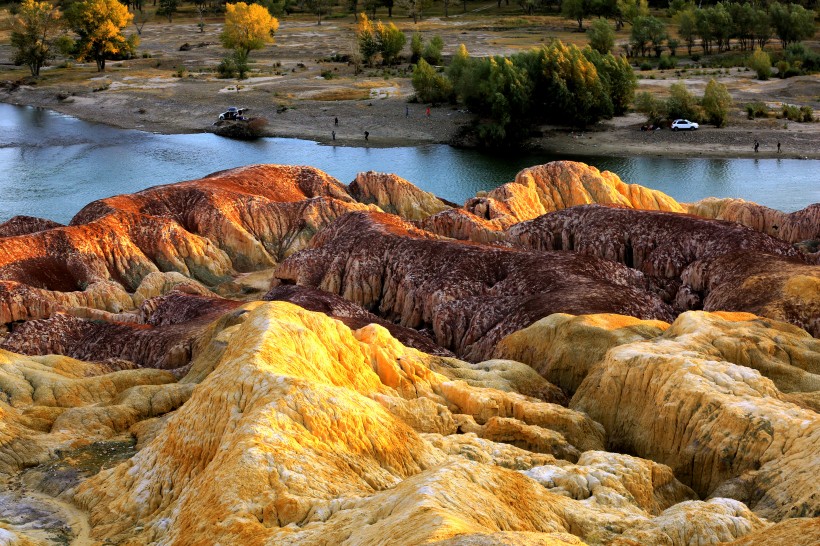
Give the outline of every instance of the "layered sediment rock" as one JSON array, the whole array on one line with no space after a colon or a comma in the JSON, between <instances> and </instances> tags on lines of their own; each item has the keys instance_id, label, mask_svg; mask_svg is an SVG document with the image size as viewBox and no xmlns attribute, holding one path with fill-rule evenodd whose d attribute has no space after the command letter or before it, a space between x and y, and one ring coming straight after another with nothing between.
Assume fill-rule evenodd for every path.
<instances>
[{"instance_id":1,"label":"layered sediment rock","mask_svg":"<svg viewBox=\"0 0 820 546\"><path fill-rule=\"evenodd\" d=\"M29 355L57 354L88 361L126 360L142 367L172 369L184 367L190 362L193 342L201 331L218 316L240 304L212 296L202 296L175 291L167 295L147 300L140 306L140 314L132 316L133 322L88 320L57 313L46 319L29 321L15 328L0 345L3 349Z\"/></svg>"},{"instance_id":2,"label":"layered sediment rock","mask_svg":"<svg viewBox=\"0 0 820 546\"><path fill-rule=\"evenodd\" d=\"M58 227L62 227L62 224L46 219L27 216L15 216L5 222L0 223L0 237L5 237L29 234Z\"/></svg>"},{"instance_id":3,"label":"layered sediment rock","mask_svg":"<svg viewBox=\"0 0 820 546\"><path fill-rule=\"evenodd\" d=\"M692 312L681 315L660 338L613 347L592 369L573 397L571 407L588 413L607 428L610 449L627 451L671 466L676 476L702 496L729 496L748 504L759 516L774 519L820 515L820 502L811 478L820 449L820 421L816 412L789 403L775 384L786 390L809 389L817 391L820 354L817 341L796 328L747 316L715 315ZM757 340L752 349L744 339Z\"/></svg>"},{"instance_id":4,"label":"layered sediment rock","mask_svg":"<svg viewBox=\"0 0 820 546\"><path fill-rule=\"evenodd\" d=\"M146 542L165 541L300 544L352 543L379 544L389 537L391 544L561 544L608 543L638 528L641 536L669 536L669 545L732 539L766 525L739 503L728 500L681 502L694 498L691 490L677 481L666 466L628 456L588 450L574 463L454 431L420 432L451 413L451 408L465 409L461 393L473 391L477 396L511 396L493 389L463 386L453 392L454 383L426 368L424 355L403 347L376 325L352 332L338 322L282 302L248 305L229 327L212 331L218 362L184 406L167 420L162 431L132 459L85 482L75 497L91 511L92 535L99 540ZM506 417L534 427L529 418L553 412L549 404L532 401L533 410ZM417 405L409 422L384 399ZM510 401L482 407L482 413L493 407L497 418L520 403ZM585 419L579 414L561 425L569 432ZM419 416L428 418L420 428Z\"/></svg>"},{"instance_id":5,"label":"layered sediment rock","mask_svg":"<svg viewBox=\"0 0 820 546\"><path fill-rule=\"evenodd\" d=\"M576 207L544 215L534 220L515 225L497 238L519 247L537 250L568 250L622 263L656 280L657 292L680 311L692 309L744 311L794 323L816 335L820 334L820 289L820 268L806 263L805 256L789 244L735 223L708 220L680 214L652 211L642 211L591 205Z\"/></svg>"},{"instance_id":6,"label":"layered sediment rock","mask_svg":"<svg viewBox=\"0 0 820 546\"><path fill-rule=\"evenodd\" d=\"M373 213L352 213L338 220L314 239L312 247L292 256L281 264L276 274L279 281L314 287L337 294L376 312L384 318L410 328L430 328L438 344L469 360L481 360L489 357L495 344L504 336L554 312L582 313L615 312L646 318L671 319L672 309L648 290L643 275L616 263L574 253L534 252L495 248L442 239L389 215Z\"/></svg>"},{"instance_id":7,"label":"layered sediment rock","mask_svg":"<svg viewBox=\"0 0 820 546\"><path fill-rule=\"evenodd\" d=\"M756 204L742 199L716 198L710 197L685 206L688 213L706 218L710 218L735 222L791 243L803 241L820 239L820 204L813 204L803 209L791 213L787 213Z\"/></svg>"},{"instance_id":8,"label":"layered sediment rock","mask_svg":"<svg viewBox=\"0 0 820 546\"><path fill-rule=\"evenodd\" d=\"M352 197L358 201L365 204L372 203L378 206L382 211L397 215L408 221L416 221L424 219L457 205L446 202L432 194L421 190L411 183L394 174L380 173L370 171L363 173L359 173L349 187L349 191Z\"/></svg>"}]
</instances>

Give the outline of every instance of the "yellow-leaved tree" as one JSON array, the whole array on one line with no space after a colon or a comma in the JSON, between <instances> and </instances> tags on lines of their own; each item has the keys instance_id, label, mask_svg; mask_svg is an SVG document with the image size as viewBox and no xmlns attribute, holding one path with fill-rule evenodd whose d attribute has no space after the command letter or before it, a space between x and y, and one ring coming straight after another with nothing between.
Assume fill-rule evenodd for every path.
<instances>
[{"instance_id":1,"label":"yellow-leaved tree","mask_svg":"<svg viewBox=\"0 0 820 546\"><path fill-rule=\"evenodd\" d=\"M274 41L273 37L279 25L278 20L269 13L267 9L258 4L247 4L243 2L238 2L234 4L226 4L226 12L224 29L220 37L224 47L235 50L241 55L246 58L250 51L263 48L266 43L270 43Z\"/></svg>"},{"instance_id":2,"label":"yellow-leaved tree","mask_svg":"<svg viewBox=\"0 0 820 546\"><path fill-rule=\"evenodd\" d=\"M14 62L29 66L32 76L39 77L40 68L53 57L52 48L58 30L61 24L61 13L55 6L48 2L38 2L34 0L23 0L12 20L11 44L14 49Z\"/></svg>"},{"instance_id":3,"label":"yellow-leaved tree","mask_svg":"<svg viewBox=\"0 0 820 546\"><path fill-rule=\"evenodd\" d=\"M116 0L82 0L71 5L66 14L68 25L79 37L74 47L73 53L78 60L92 59L96 62L98 71L103 71L105 67L105 61L109 58L127 56L135 51L138 39L135 35L127 38L122 34L123 29L132 21L133 16L124 5Z\"/></svg>"}]
</instances>

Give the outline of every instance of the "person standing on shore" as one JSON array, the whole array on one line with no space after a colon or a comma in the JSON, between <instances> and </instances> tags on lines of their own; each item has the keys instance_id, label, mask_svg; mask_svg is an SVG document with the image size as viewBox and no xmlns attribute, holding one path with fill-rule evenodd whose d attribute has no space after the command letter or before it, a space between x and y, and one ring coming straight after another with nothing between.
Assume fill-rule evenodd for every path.
<instances>
[{"instance_id":1,"label":"person standing on shore","mask_svg":"<svg viewBox=\"0 0 820 546\"><path fill-rule=\"evenodd\" d=\"M754 145L754 152L757 153L758 153L759 143L760 142L756 139L755 138Z\"/></svg>"},{"instance_id":2,"label":"person standing on shore","mask_svg":"<svg viewBox=\"0 0 820 546\"><path fill-rule=\"evenodd\" d=\"M334 120L334 126L338 126L339 124L339 122L338 117L335 117Z\"/></svg>"},{"instance_id":3,"label":"person standing on shore","mask_svg":"<svg viewBox=\"0 0 820 546\"><path fill-rule=\"evenodd\" d=\"M781 144L778 140L777 145L777 152L778 154L781 153Z\"/></svg>"},{"instance_id":4,"label":"person standing on shore","mask_svg":"<svg viewBox=\"0 0 820 546\"><path fill-rule=\"evenodd\" d=\"M426 111L426 115L429 119L430 115L430 107L427 107Z\"/></svg>"},{"instance_id":5,"label":"person standing on shore","mask_svg":"<svg viewBox=\"0 0 820 546\"><path fill-rule=\"evenodd\" d=\"M368 131L364 131L364 135L365 141L368 141L369 133Z\"/></svg>"},{"instance_id":6,"label":"person standing on shore","mask_svg":"<svg viewBox=\"0 0 820 546\"><path fill-rule=\"evenodd\" d=\"M334 129L332 132L332 140L335 141L336 139L336 133Z\"/></svg>"},{"instance_id":7,"label":"person standing on shore","mask_svg":"<svg viewBox=\"0 0 820 546\"><path fill-rule=\"evenodd\" d=\"M405 110L405 117L409 117L409 106L406 105Z\"/></svg>"}]
</instances>

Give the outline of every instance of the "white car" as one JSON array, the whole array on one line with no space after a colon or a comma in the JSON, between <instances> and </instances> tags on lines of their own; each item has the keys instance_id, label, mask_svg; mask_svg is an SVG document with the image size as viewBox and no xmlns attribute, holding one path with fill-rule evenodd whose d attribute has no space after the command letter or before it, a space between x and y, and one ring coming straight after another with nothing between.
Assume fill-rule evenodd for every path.
<instances>
[{"instance_id":1,"label":"white car","mask_svg":"<svg viewBox=\"0 0 820 546\"><path fill-rule=\"evenodd\" d=\"M685 119L678 119L673 121L671 128L673 131L682 130L695 130L699 128L698 124Z\"/></svg>"}]
</instances>

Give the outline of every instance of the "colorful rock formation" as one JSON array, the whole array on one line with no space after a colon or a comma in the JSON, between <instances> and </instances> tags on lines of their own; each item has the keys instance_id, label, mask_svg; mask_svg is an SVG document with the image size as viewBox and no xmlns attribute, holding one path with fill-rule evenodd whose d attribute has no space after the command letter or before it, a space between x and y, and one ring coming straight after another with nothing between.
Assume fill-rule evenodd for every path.
<instances>
[{"instance_id":1,"label":"colorful rock formation","mask_svg":"<svg viewBox=\"0 0 820 546\"><path fill-rule=\"evenodd\" d=\"M312 247L290 257L280 265L275 276L282 282L315 287L337 294L405 327L430 329L438 344L469 360L480 360L489 357L496 343L505 335L528 325L538 319L555 312L575 313L614 312L648 318L671 320L672 309L649 291L642 275L620 264L576 253L534 252L496 248L447 240L416 228L392 215L373 213L351 213L339 219L315 238Z\"/></svg>"},{"instance_id":2,"label":"colorful rock formation","mask_svg":"<svg viewBox=\"0 0 820 546\"><path fill-rule=\"evenodd\" d=\"M750 226L692 216L671 199L580 164L562 162L525 170L511 183L458 208L393 175L362 173L349 187L308 167L254 166L91 203L66 227L31 218L13 218L0 229L0 544L149 544L564 545L815 544L820 526L820 498L816 484L820 446L820 339L820 278L814 257L788 244L811 230L812 207L788 217L731 204L709 207L740 219L761 214Z\"/></svg>"},{"instance_id":3,"label":"colorful rock formation","mask_svg":"<svg viewBox=\"0 0 820 546\"><path fill-rule=\"evenodd\" d=\"M791 243L803 241L820 239L820 204L814 204L796 212L786 213L740 199L729 199L707 198L685 206L688 213L703 217L735 222Z\"/></svg>"}]
</instances>

